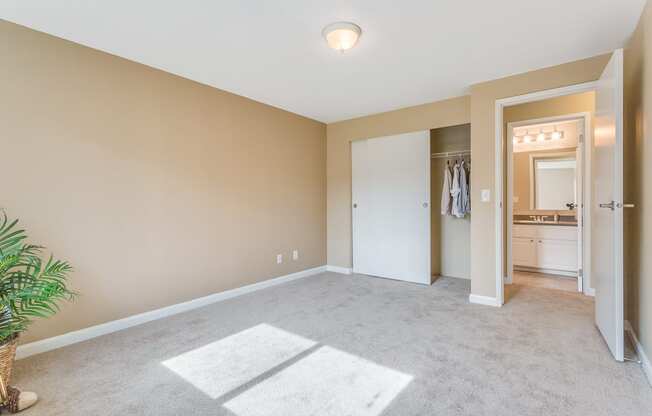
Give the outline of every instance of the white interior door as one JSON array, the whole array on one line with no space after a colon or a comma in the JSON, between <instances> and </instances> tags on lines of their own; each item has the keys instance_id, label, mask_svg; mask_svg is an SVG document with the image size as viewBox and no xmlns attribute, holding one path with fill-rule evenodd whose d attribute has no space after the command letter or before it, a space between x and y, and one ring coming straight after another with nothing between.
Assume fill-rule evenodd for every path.
<instances>
[{"instance_id":1,"label":"white interior door","mask_svg":"<svg viewBox=\"0 0 652 416\"><path fill-rule=\"evenodd\" d=\"M352 142L352 178L353 272L358 273L425 284L431 284L430 233L430 136L429 131L411 133Z\"/></svg>"},{"instance_id":2,"label":"white interior door","mask_svg":"<svg viewBox=\"0 0 652 416\"><path fill-rule=\"evenodd\" d=\"M583 219L584 201L583 183L584 179L584 163L585 123L584 118L580 120L578 130L578 137L580 138L576 152L576 209L576 215L578 235L577 242L577 261L578 265L577 270L577 286L578 292L583 292L583 271L584 267L583 260L583 227L584 223Z\"/></svg>"},{"instance_id":3,"label":"white interior door","mask_svg":"<svg viewBox=\"0 0 652 416\"><path fill-rule=\"evenodd\" d=\"M623 50L617 50L613 54L598 83L596 94L596 106L594 140L594 159L593 177L594 203L592 209L592 272L595 284L595 315L596 323L615 359L622 362L624 358L624 310L623 287L623 109Z\"/></svg>"}]
</instances>

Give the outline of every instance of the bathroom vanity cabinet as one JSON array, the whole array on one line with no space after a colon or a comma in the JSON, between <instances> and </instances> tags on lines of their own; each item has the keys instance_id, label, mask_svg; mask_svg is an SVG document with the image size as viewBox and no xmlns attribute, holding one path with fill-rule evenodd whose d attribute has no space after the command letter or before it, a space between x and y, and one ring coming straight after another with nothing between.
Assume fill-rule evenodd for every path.
<instances>
[{"instance_id":1,"label":"bathroom vanity cabinet","mask_svg":"<svg viewBox=\"0 0 652 416\"><path fill-rule=\"evenodd\" d=\"M577 276L578 264L578 251L577 246L578 231L576 225L556 225L548 224L526 225L514 224L512 231L512 262L515 269L561 274L571 276Z\"/></svg>"}]
</instances>

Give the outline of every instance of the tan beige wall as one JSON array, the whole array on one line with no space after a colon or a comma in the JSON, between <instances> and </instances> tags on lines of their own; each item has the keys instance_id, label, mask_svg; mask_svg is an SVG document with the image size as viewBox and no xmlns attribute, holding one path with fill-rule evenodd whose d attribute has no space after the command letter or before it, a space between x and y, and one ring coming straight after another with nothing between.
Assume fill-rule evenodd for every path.
<instances>
[{"instance_id":1,"label":"tan beige wall","mask_svg":"<svg viewBox=\"0 0 652 416\"><path fill-rule=\"evenodd\" d=\"M504 108L504 119L505 127L511 122L525 121L540 118L552 117L583 112L589 112L593 116L595 105L595 92L588 92L560 97L512 106Z\"/></svg>"},{"instance_id":2,"label":"tan beige wall","mask_svg":"<svg viewBox=\"0 0 652 416\"><path fill-rule=\"evenodd\" d=\"M649 129L652 123L652 6L648 1L635 32L625 50L625 65L624 76L625 92L624 97L625 119L624 127L625 177L624 200L637 204L635 209L625 210L625 267L626 317L631 323L648 356L652 356L652 257L652 192L652 135Z\"/></svg>"},{"instance_id":3,"label":"tan beige wall","mask_svg":"<svg viewBox=\"0 0 652 416\"><path fill-rule=\"evenodd\" d=\"M471 146L474 157L473 162L474 173L471 177L472 201L476 201L473 207L473 214L471 222L471 247L472 259L471 266L472 294L491 297L496 297L496 282L495 273L496 265L494 193L495 159L494 155L495 131L495 101L499 99L591 81L599 77L609 57L608 55L591 58L474 85L471 88ZM479 202L481 189L490 189L492 194L491 202ZM486 155L486 157L478 157L474 155Z\"/></svg>"},{"instance_id":4,"label":"tan beige wall","mask_svg":"<svg viewBox=\"0 0 652 416\"><path fill-rule=\"evenodd\" d=\"M431 166L431 264L433 276L444 276L470 279L470 216L459 218L447 215L442 217L440 207L441 196L443 187L444 169L448 159L431 159ZM440 128L431 130L431 152L450 152L470 149L470 124ZM452 168L453 159L449 164Z\"/></svg>"},{"instance_id":5,"label":"tan beige wall","mask_svg":"<svg viewBox=\"0 0 652 416\"><path fill-rule=\"evenodd\" d=\"M352 266L351 229L351 165L350 142L357 139L370 138L456 125L468 123L470 119L469 96L465 96L437 102L331 124L327 125L327 168L328 198L328 265L347 267Z\"/></svg>"},{"instance_id":6,"label":"tan beige wall","mask_svg":"<svg viewBox=\"0 0 652 416\"><path fill-rule=\"evenodd\" d=\"M91 49L0 21L0 139L2 152L0 204L26 228L34 241L48 246L56 255L70 260L76 269L71 284L82 294L76 303L65 306L59 316L37 323L22 340L33 341L324 264L326 260L326 128L324 124ZM300 249L300 261L289 260L291 249ZM286 256L283 265L276 265L276 253Z\"/></svg>"}]
</instances>

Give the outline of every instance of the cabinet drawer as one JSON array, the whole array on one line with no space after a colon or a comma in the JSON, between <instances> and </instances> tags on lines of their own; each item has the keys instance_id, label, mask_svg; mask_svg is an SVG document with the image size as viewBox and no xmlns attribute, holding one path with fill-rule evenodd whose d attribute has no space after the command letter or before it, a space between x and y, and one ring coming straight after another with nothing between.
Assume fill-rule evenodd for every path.
<instances>
[{"instance_id":1,"label":"cabinet drawer","mask_svg":"<svg viewBox=\"0 0 652 416\"><path fill-rule=\"evenodd\" d=\"M532 238L577 241L578 231L577 227L548 225L526 225L514 224L512 230L513 237L524 238Z\"/></svg>"},{"instance_id":2,"label":"cabinet drawer","mask_svg":"<svg viewBox=\"0 0 652 416\"><path fill-rule=\"evenodd\" d=\"M542 226L530 225L518 225L514 224L512 228L512 233L513 237L524 238L538 238L537 229Z\"/></svg>"},{"instance_id":3,"label":"cabinet drawer","mask_svg":"<svg viewBox=\"0 0 652 416\"><path fill-rule=\"evenodd\" d=\"M549 239L560 240L577 241L578 235L578 231L577 227L561 226L540 226L538 231L537 236L542 239Z\"/></svg>"}]
</instances>

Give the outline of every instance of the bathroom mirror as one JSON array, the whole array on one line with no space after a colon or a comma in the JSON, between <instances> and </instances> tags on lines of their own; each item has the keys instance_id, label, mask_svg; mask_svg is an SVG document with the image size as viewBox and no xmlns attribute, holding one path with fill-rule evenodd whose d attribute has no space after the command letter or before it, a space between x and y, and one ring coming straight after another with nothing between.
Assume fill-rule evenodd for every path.
<instances>
[{"instance_id":1,"label":"bathroom mirror","mask_svg":"<svg viewBox=\"0 0 652 416\"><path fill-rule=\"evenodd\" d=\"M573 210L577 205L576 160L576 156L574 152L551 154L536 156L531 154L530 173L530 210Z\"/></svg>"}]
</instances>

